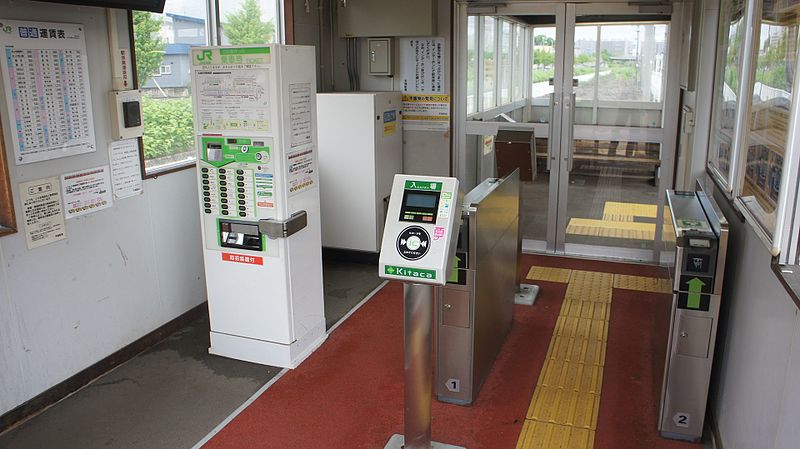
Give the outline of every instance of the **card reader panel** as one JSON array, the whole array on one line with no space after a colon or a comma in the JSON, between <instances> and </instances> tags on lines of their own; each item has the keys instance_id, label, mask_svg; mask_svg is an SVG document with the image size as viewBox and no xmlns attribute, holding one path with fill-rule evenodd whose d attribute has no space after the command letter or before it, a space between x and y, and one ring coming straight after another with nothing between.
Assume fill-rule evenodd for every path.
<instances>
[{"instance_id":1,"label":"card reader panel","mask_svg":"<svg viewBox=\"0 0 800 449\"><path fill-rule=\"evenodd\" d=\"M263 240L257 223L226 220L219 219L218 224L220 246L224 247L256 251L263 251Z\"/></svg>"}]
</instances>

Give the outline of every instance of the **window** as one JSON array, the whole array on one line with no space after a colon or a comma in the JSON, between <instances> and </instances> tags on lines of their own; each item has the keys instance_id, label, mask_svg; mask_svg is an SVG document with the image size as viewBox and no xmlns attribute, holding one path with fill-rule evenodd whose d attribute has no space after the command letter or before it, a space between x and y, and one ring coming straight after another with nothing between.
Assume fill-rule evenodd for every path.
<instances>
[{"instance_id":1,"label":"window","mask_svg":"<svg viewBox=\"0 0 800 449\"><path fill-rule=\"evenodd\" d=\"M744 40L744 34L745 0L724 0L720 9L720 29L718 40L717 72L715 85L714 100L715 104L712 115L711 138L709 149L709 164L712 170L722 183L725 190L731 190L731 154L734 141L734 129L739 103L738 99L742 70L742 44Z\"/></svg>"},{"instance_id":2,"label":"window","mask_svg":"<svg viewBox=\"0 0 800 449\"><path fill-rule=\"evenodd\" d=\"M212 26L208 9L209 0L167 0L163 14L135 11L131 13L132 30L131 35L135 61L137 86L142 90L142 113L145 131L141 141L144 175L148 177L193 165L195 160L195 148L189 58L192 47L215 44L230 45L262 44L276 42L278 9L277 0L215 0L212 4L219 12L219 27ZM222 30L219 42L211 43L208 32L213 28Z\"/></svg>"},{"instance_id":3,"label":"window","mask_svg":"<svg viewBox=\"0 0 800 449\"><path fill-rule=\"evenodd\" d=\"M477 27L478 17L474 16L469 16L467 26L467 115L476 112L478 108L477 101L477 78L478 74L477 55Z\"/></svg>"},{"instance_id":4,"label":"window","mask_svg":"<svg viewBox=\"0 0 800 449\"><path fill-rule=\"evenodd\" d=\"M524 48L525 28L519 25L515 24L514 29L513 65L513 101L521 100L524 99L525 91L524 73L525 61Z\"/></svg>"},{"instance_id":5,"label":"window","mask_svg":"<svg viewBox=\"0 0 800 449\"><path fill-rule=\"evenodd\" d=\"M483 42L483 74L483 110L492 108L497 105L495 93L497 75L496 71L497 65L497 54L495 50L496 34L496 26L497 20L492 17L483 17L484 23L482 40Z\"/></svg>"},{"instance_id":6,"label":"window","mask_svg":"<svg viewBox=\"0 0 800 449\"><path fill-rule=\"evenodd\" d=\"M512 66L512 60L511 56L512 46L512 24L506 21L502 21L501 32L501 56L500 60L501 64L500 73L500 104L504 105L511 102Z\"/></svg>"},{"instance_id":7,"label":"window","mask_svg":"<svg viewBox=\"0 0 800 449\"><path fill-rule=\"evenodd\" d=\"M276 42L277 30L275 25L279 22L275 19L277 15L276 0L219 0L220 19L222 30L222 45L264 44Z\"/></svg>"},{"instance_id":8,"label":"window","mask_svg":"<svg viewBox=\"0 0 800 449\"><path fill-rule=\"evenodd\" d=\"M11 234L17 231L14 208L13 198L11 189L10 178L6 156L2 126L0 122L0 236Z\"/></svg>"},{"instance_id":9,"label":"window","mask_svg":"<svg viewBox=\"0 0 800 449\"><path fill-rule=\"evenodd\" d=\"M747 122L749 129L745 140L746 150L745 169L740 191L740 199L767 234L772 238L775 230L777 204L779 197L783 170L787 152L794 77L794 73L797 68L798 34L798 19L796 15L782 13L778 6L780 2L764 2L758 37L753 39L755 47L755 62L749 118Z\"/></svg>"}]
</instances>

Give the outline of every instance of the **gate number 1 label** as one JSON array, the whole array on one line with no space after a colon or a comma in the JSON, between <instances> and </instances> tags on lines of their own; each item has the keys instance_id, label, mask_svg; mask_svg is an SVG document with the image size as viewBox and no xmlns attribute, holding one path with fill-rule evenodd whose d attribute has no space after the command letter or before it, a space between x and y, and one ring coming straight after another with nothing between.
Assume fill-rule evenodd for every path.
<instances>
[{"instance_id":1,"label":"gate number 1 label","mask_svg":"<svg viewBox=\"0 0 800 449\"><path fill-rule=\"evenodd\" d=\"M446 388L451 392L456 393L460 392L460 379L451 378L446 381Z\"/></svg>"}]
</instances>

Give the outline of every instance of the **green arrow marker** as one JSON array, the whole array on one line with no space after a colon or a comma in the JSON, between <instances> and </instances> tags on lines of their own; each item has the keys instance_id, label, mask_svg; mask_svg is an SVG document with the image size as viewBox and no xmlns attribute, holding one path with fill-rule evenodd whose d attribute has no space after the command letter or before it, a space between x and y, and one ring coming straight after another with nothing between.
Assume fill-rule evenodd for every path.
<instances>
[{"instance_id":1,"label":"green arrow marker","mask_svg":"<svg viewBox=\"0 0 800 449\"><path fill-rule=\"evenodd\" d=\"M687 297L687 307L694 309L700 309L702 287L706 286L704 282L697 278L691 278L687 283L689 287L689 293Z\"/></svg>"},{"instance_id":2,"label":"green arrow marker","mask_svg":"<svg viewBox=\"0 0 800 449\"><path fill-rule=\"evenodd\" d=\"M460 263L461 259L457 256L455 256L454 259L454 263L452 268L451 273L447 281L448 282L453 282L457 283L458 281L458 267Z\"/></svg>"}]
</instances>

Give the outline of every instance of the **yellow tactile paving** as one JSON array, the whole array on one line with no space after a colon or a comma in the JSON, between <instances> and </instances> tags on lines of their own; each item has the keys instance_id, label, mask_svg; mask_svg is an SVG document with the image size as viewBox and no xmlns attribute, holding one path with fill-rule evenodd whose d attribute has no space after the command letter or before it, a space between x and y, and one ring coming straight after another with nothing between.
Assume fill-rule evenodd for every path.
<instances>
[{"instance_id":1,"label":"yellow tactile paving","mask_svg":"<svg viewBox=\"0 0 800 449\"><path fill-rule=\"evenodd\" d=\"M570 298L565 298L562 304L561 315L570 316L599 320L609 320L610 308L608 302L582 300L572 297Z\"/></svg>"},{"instance_id":2,"label":"yellow tactile paving","mask_svg":"<svg viewBox=\"0 0 800 449\"><path fill-rule=\"evenodd\" d=\"M644 223L629 221L610 221L593 219L577 218L571 218L567 226L566 234L602 237L642 240L654 240L655 234L655 224L651 223Z\"/></svg>"},{"instance_id":3,"label":"yellow tactile paving","mask_svg":"<svg viewBox=\"0 0 800 449\"><path fill-rule=\"evenodd\" d=\"M547 281L563 283L567 283L571 274L571 270L567 269L548 267L536 266L532 266L527 275L527 279L532 280Z\"/></svg>"},{"instance_id":4,"label":"yellow tactile paving","mask_svg":"<svg viewBox=\"0 0 800 449\"><path fill-rule=\"evenodd\" d=\"M656 205L633 203L615 202L607 201L604 206L603 214L604 218L609 215L625 216L630 217L657 218L657 213L658 209ZM624 220L628 222L633 220Z\"/></svg>"},{"instance_id":5,"label":"yellow tactile paving","mask_svg":"<svg viewBox=\"0 0 800 449\"><path fill-rule=\"evenodd\" d=\"M604 364L606 352L606 344L603 340L571 337L555 335L551 340L547 358L570 362L603 366Z\"/></svg>"},{"instance_id":6,"label":"yellow tactile paving","mask_svg":"<svg viewBox=\"0 0 800 449\"><path fill-rule=\"evenodd\" d=\"M605 320L596 320L565 316L559 316L554 333L559 336L570 338L591 339L602 341L606 341L608 328L608 322Z\"/></svg>"},{"instance_id":7,"label":"yellow tactile paving","mask_svg":"<svg viewBox=\"0 0 800 449\"><path fill-rule=\"evenodd\" d=\"M600 390L602 386L603 372L603 367L596 365L589 365L564 361L565 360L547 359L543 367L536 386L565 389L583 393L600 394Z\"/></svg>"},{"instance_id":8,"label":"yellow tactile paving","mask_svg":"<svg viewBox=\"0 0 800 449\"><path fill-rule=\"evenodd\" d=\"M517 445L517 449L592 449L597 425L602 385L613 288L625 288L646 291L670 291L669 281L657 278L575 270L552 269L548 270L544 267L533 267L528 274L529 279L547 280L557 278L568 285L547 353L526 417ZM649 212L644 208L632 208L634 213ZM607 207L614 209L622 206L607 203Z\"/></svg>"},{"instance_id":9,"label":"yellow tactile paving","mask_svg":"<svg viewBox=\"0 0 800 449\"><path fill-rule=\"evenodd\" d=\"M541 386L537 386L528 411L527 419L595 430L599 408L600 396L596 394L579 392L572 390Z\"/></svg>"},{"instance_id":10,"label":"yellow tactile paving","mask_svg":"<svg viewBox=\"0 0 800 449\"><path fill-rule=\"evenodd\" d=\"M641 291L659 293L672 293L672 287L669 279L628 275L615 275L613 286L616 288Z\"/></svg>"},{"instance_id":11,"label":"yellow tactile paving","mask_svg":"<svg viewBox=\"0 0 800 449\"><path fill-rule=\"evenodd\" d=\"M592 449L594 445L595 431L592 430L560 425L557 424L526 420L521 434L516 447L518 449Z\"/></svg>"}]
</instances>

